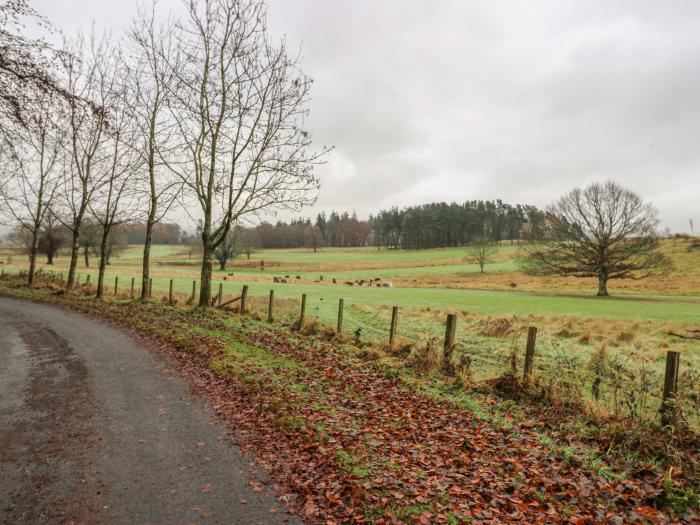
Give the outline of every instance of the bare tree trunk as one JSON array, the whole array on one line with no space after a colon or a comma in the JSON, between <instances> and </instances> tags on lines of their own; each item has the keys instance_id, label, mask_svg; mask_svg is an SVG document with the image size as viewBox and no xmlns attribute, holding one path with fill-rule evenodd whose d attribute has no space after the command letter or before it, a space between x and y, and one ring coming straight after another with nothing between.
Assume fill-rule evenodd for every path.
<instances>
[{"instance_id":1,"label":"bare tree trunk","mask_svg":"<svg viewBox=\"0 0 700 525\"><path fill-rule=\"evenodd\" d=\"M212 262L211 257L213 252L206 241L203 246L203 257L200 280L201 278L200 295L199 306L203 308L210 306L211 302L211 291L212 269Z\"/></svg>"},{"instance_id":2,"label":"bare tree trunk","mask_svg":"<svg viewBox=\"0 0 700 525\"><path fill-rule=\"evenodd\" d=\"M225 271L226 269L226 265L227 261L225 260L220 260L219 262L221 271Z\"/></svg>"},{"instance_id":3,"label":"bare tree trunk","mask_svg":"<svg viewBox=\"0 0 700 525\"><path fill-rule=\"evenodd\" d=\"M88 268L89 268L89 254L88 243L86 242L84 246L84 254L83 252L85 267Z\"/></svg>"},{"instance_id":4,"label":"bare tree trunk","mask_svg":"<svg viewBox=\"0 0 700 525\"><path fill-rule=\"evenodd\" d=\"M31 249L29 252L29 274L27 277L27 285L30 286L34 283L34 274L36 271L36 259L37 245L36 232L33 236Z\"/></svg>"},{"instance_id":5,"label":"bare tree trunk","mask_svg":"<svg viewBox=\"0 0 700 525\"><path fill-rule=\"evenodd\" d=\"M104 282L105 272L107 261L107 244L109 233L109 229L104 228L102 234L100 248L100 256L98 274L98 281L97 286L96 297L99 298L103 297L104 293Z\"/></svg>"},{"instance_id":6,"label":"bare tree trunk","mask_svg":"<svg viewBox=\"0 0 700 525\"><path fill-rule=\"evenodd\" d=\"M600 269L598 275L599 283L597 296L608 296L607 285L607 279L608 281L607 273L604 269Z\"/></svg>"},{"instance_id":7,"label":"bare tree trunk","mask_svg":"<svg viewBox=\"0 0 700 525\"><path fill-rule=\"evenodd\" d=\"M36 265L36 261L38 249L38 234L39 236L38 228L35 228L32 234L32 242L30 250L29 261L29 266L28 279L27 283L31 287L34 281Z\"/></svg>"},{"instance_id":8,"label":"bare tree trunk","mask_svg":"<svg viewBox=\"0 0 700 525\"><path fill-rule=\"evenodd\" d=\"M148 141L149 148L148 155L149 184L150 198L149 211L146 224L142 272L141 301L146 301L148 296L148 287L150 275L150 254L152 239L153 228L157 218L158 202L158 194L156 186L155 163L155 142L157 106L151 111Z\"/></svg>"},{"instance_id":9,"label":"bare tree trunk","mask_svg":"<svg viewBox=\"0 0 700 525\"><path fill-rule=\"evenodd\" d=\"M153 227L155 222L156 210L156 198L152 199L146 226L142 267L141 301L146 301L148 297L148 287L150 275L150 254L152 242Z\"/></svg>"},{"instance_id":10,"label":"bare tree trunk","mask_svg":"<svg viewBox=\"0 0 700 525\"><path fill-rule=\"evenodd\" d=\"M67 281L66 285L66 289L71 289L74 285L77 266L79 254L80 247L80 243L79 228L75 228L72 233L71 256L70 261Z\"/></svg>"}]
</instances>

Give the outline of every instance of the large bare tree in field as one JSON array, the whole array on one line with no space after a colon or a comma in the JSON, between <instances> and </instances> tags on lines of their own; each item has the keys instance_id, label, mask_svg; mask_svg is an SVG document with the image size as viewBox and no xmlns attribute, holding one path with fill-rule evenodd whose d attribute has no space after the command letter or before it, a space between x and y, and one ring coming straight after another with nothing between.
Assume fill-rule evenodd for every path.
<instances>
[{"instance_id":1,"label":"large bare tree in field","mask_svg":"<svg viewBox=\"0 0 700 525\"><path fill-rule=\"evenodd\" d=\"M64 166L66 172L61 193L61 204L63 209L59 216L71 233L70 263L66 287L70 290L74 285L80 246L80 231L90 202L95 191L104 183L105 171L98 168L105 158L105 144L109 137L107 132L108 124L106 110L97 102L101 97L101 81L98 71L98 65L109 54L109 41L105 38L98 39L93 32L88 41L81 35L72 41L66 41L66 51L62 57L64 72L68 90L77 95L68 103L68 143L66 159Z\"/></svg>"},{"instance_id":2,"label":"large bare tree in field","mask_svg":"<svg viewBox=\"0 0 700 525\"><path fill-rule=\"evenodd\" d=\"M574 189L549 206L547 216L551 242L530 249L524 261L526 271L539 275L553 275L598 278L598 296L608 296L607 284L609 280L625 278L638 279L670 269L671 261L658 251L659 243L656 229L658 224L657 213L651 204L644 202L638 195L614 182L592 184L582 189Z\"/></svg>"},{"instance_id":3,"label":"large bare tree in field","mask_svg":"<svg viewBox=\"0 0 700 525\"><path fill-rule=\"evenodd\" d=\"M0 153L4 158L0 175L5 181L0 184L0 200L6 213L26 232L30 240L29 247L29 268L27 282L30 287L34 281L41 229L53 203L59 186L60 178L59 164L64 144L65 134L63 127L64 114L61 105L51 98L33 99L33 107L24 116L23 126L16 128L13 137L3 134L0 138Z\"/></svg>"},{"instance_id":4,"label":"large bare tree in field","mask_svg":"<svg viewBox=\"0 0 700 525\"><path fill-rule=\"evenodd\" d=\"M169 157L169 137L172 121L168 119L167 98L172 85L176 59L172 43L173 26L169 22L162 25L156 24L155 1L149 10L141 6L129 32L129 39L134 52L133 60L128 69L130 86L134 93L134 103L131 110L138 133L137 141L146 180L144 186L147 196L147 207L142 267L141 301L147 300L150 274L150 256L154 227L169 210L179 193L181 186L170 170L166 168L164 160Z\"/></svg>"},{"instance_id":5,"label":"large bare tree in field","mask_svg":"<svg viewBox=\"0 0 700 525\"><path fill-rule=\"evenodd\" d=\"M327 151L311 152L311 137L304 128L312 81L301 70L298 56L290 55L284 41L273 43L267 33L265 7L262 2L253 0L188 0L186 21L178 25L177 38L179 58L172 69L175 77L171 92L170 113L176 127L179 158L175 168L197 206L202 225L203 258L201 272L200 307L209 306L211 299L212 256L238 219L274 208L298 209L313 200L319 184L312 171Z\"/></svg>"}]
</instances>

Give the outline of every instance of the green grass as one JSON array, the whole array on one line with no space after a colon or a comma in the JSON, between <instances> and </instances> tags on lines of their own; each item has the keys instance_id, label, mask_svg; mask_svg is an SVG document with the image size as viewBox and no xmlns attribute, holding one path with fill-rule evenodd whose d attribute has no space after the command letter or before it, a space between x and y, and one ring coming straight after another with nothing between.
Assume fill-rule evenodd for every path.
<instances>
[{"instance_id":1,"label":"green grass","mask_svg":"<svg viewBox=\"0 0 700 525\"><path fill-rule=\"evenodd\" d=\"M236 373L243 368L258 380L295 394L299 399L276 404L278 412L274 425L295 431L312 426L321 439L325 429L310 422L297 412L298 407L312 406L315 410L330 414L335 408L323 402L324 381L316 382L310 391L299 378L301 374L310 374L307 366L289 357L243 342L242 332L267 327L266 323L247 318L243 321L236 315L224 316L214 313L209 315L217 316L230 331L219 328L201 328L194 323L173 319L170 324L181 330L185 340L188 333L205 335L226 343L223 355L212 360L211 365L219 374ZM508 348L508 338L484 337L466 329L469 323L476 322L473 316L460 316L460 328L465 328L459 343L471 345L469 352L480 375L490 367L497 373L503 372L505 354L489 363L484 356L494 356L496 351ZM467 392L437 380L433 381L433 375L429 374L416 382L416 388L433 397L446 398L457 405L467 407L505 428L510 428L519 418L505 418L499 413L490 413ZM590 346L580 345L565 335L547 335L538 339L537 369L543 363L555 364L543 378L564 374L564 370L551 358L557 351L578 355L580 366L585 366L591 350ZM388 325L388 311L355 306L346 310L346 327L350 321L366 329L374 326L378 332ZM440 336L443 328L439 321L412 311L410 317L400 319L400 334ZM347 453L338 457L341 468L357 478L365 478L371 474L371 467L362 461L361 455ZM586 458L577 457L586 465L611 481L620 477L625 473L611 470L596 457ZM579 454L573 447L557 445L549 436L542 435L541 443L566 460L571 460ZM698 367L700 355L695 347L683 357L683 367ZM376 294L415 291L414 289L347 289L353 293L371 292ZM297 293L305 288L301 285L277 285L278 297L298 286ZM661 381L661 376L654 381L660 385L651 401L654 413L658 407ZM225 292L238 293L240 283L225 282ZM605 304L624 302L634 303L639 301L612 299L604 300L590 299ZM659 372L663 369L662 351L655 359ZM176 280L176 289L189 293L190 288L182 289L183 280ZM506 400L501 406L504 415L511 411ZM153 283L157 286L167 284L168 280L157 278ZM677 495L680 507L687 498L685 493ZM492 292L492 294L509 296L526 294ZM388 372L397 372L396 365L386 365ZM636 356L642 363L646 358L641 350ZM332 322L336 312L334 304L329 312ZM311 293L308 305L311 313L314 303ZM311 288L338 289L316 285ZM166 316L176 310L165 308ZM587 391L589 385L584 384L582 390ZM270 286L259 284L265 290ZM402 375L405 381L411 377ZM319 312L327 307L324 303ZM379 360L380 367L386 366ZM196 316L197 310L190 310Z\"/></svg>"},{"instance_id":2,"label":"green grass","mask_svg":"<svg viewBox=\"0 0 700 525\"><path fill-rule=\"evenodd\" d=\"M316 252L306 249L261 250L255 253L256 258L288 264L300 263L304 264L327 263L340 263L344 264L385 262L388 260L394 262L428 262L449 259L462 256L465 252L464 248L450 248L430 250L378 250L374 248L346 248L344 249L321 249Z\"/></svg>"},{"instance_id":3,"label":"green grass","mask_svg":"<svg viewBox=\"0 0 700 525\"><path fill-rule=\"evenodd\" d=\"M344 331L351 336L359 327L363 341L387 341L391 307L399 306L398 335L410 341L421 341L433 337L440 340L444 334L444 317L447 312L458 313L458 347L473 356L480 374L487 375L501 368L511 342L510 337L486 337L480 334L478 323L490 318L516 318L517 329L531 322L540 328L538 351L547 356L561 351L574 352L585 363L592 352L606 340L615 344L620 327L603 326L592 329L596 335L604 335L582 345L578 340L587 326L594 326L598 320L627 322L629 330L639 334L637 340L619 345L627 356L642 356L648 361L660 362L669 344L686 352L685 362L700 364L698 347L668 338L664 322L694 328L700 320L700 301L693 297L626 295L598 298L587 293L541 293L507 289L502 291L448 288L394 287L387 288L348 286L342 284L345 280L426 274L454 274L479 271L476 264L454 262L466 253L464 247L422 251L410 251L362 249L286 250L262 250L254 256L269 261L275 260L295 269L285 271L269 264L264 273L254 266L215 272L212 294L217 294L219 283L223 283L225 299L239 295L242 285L248 284L250 296L266 297L272 288L276 298L285 300L289 311L275 313L291 322L298 313L298 302L302 294L307 294L307 319L316 319L326 325L335 326L339 299L345 300ZM188 261L182 247L153 246L153 288L155 293L167 294L170 278L174 279L174 289L182 301L191 294L193 280L200 281L196 256ZM140 287L140 246L135 246L120 255L107 270L106 291L111 294L114 288L114 277L119 275L119 290L128 291L133 276L137 295ZM320 270L304 271L304 264L332 264L333 270L323 270L324 283L298 282L296 276L310 281L320 278ZM489 265L489 272L511 272L515 261L509 258ZM575 317L574 329L562 329L561 322L553 323L547 320ZM97 277L97 270L79 268L81 283L89 273L93 285ZM271 282L274 275L290 275L289 284L278 284ZM350 269L354 263L375 264L381 268ZM653 330L646 326L641 330L633 325L636 321L656 324ZM17 264L24 263L18 255L6 270L17 271ZM55 269L66 272L66 257L61 257ZM522 247L506 245L500 250L510 253ZM181 260L191 262L190 266L172 263ZM386 261L398 263L396 267L389 266ZM334 277L339 281L335 286L330 282ZM266 300L258 300L261 309ZM430 266L437 261L443 264Z\"/></svg>"},{"instance_id":4,"label":"green grass","mask_svg":"<svg viewBox=\"0 0 700 525\"><path fill-rule=\"evenodd\" d=\"M151 248L151 257L155 258L174 255L182 253L185 248L181 246L167 245L153 245ZM115 262L126 259L138 259L139 264L143 255L143 246L139 245L132 245L115 256Z\"/></svg>"},{"instance_id":5,"label":"green grass","mask_svg":"<svg viewBox=\"0 0 700 525\"><path fill-rule=\"evenodd\" d=\"M322 274L324 280L329 281L335 278L339 281L381 278L389 280L393 277L408 276L418 276L426 274L445 274L476 273L480 271L479 265L472 263L466 262L461 264L447 264L436 266L410 266L391 268L345 269L323 270L316 270L312 271L285 266L277 267L268 267L264 270L242 267L231 266L223 273L246 274L259 274L279 276L289 275L293 278L298 275L305 279L318 280ZM491 272L499 272L514 271L518 267L513 260L490 263L487 268Z\"/></svg>"},{"instance_id":6,"label":"green grass","mask_svg":"<svg viewBox=\"0 0 700 525\"><path fill-rule=\"evenodd\" d=\"M497 316L508 315L526 316L531 315L556 316L569 315L590 318L601 318L635 320L674 321L682 323L697 323L700 318L700 304L659 297L649 300L645 298L621 297L600 298L588 295L564 295L541 293L433 288L373 288L325 284L278 284L270 282L249 281L244 279L224 282L224 294L238 294L243 284L248 284L250 295L267 295L271 289L275 290L276 297L300 299L302 293L307 293L307 311L323 321L329 321L336 316L338 299L344 298L346 307L353 305L370 307L379 310L396 306L405 308L420 307ZM107 273L107 289L113 289L115 275L120 275L120 288L124 291L130 284L130 276L110 268ZM192 277L174 278L174 289L177 293L190 294L192 289ZM160 276L154 270L153 291L168 292L170 277ZM97 271L80 269L81 283L87 274L91 274L91 282L95 283ZM11 267L5 271L18 271ZM136 277L136 286L140 285Z\"/></svg>"},{"instance_id":7,"label":"green grass","mask_svg":"<svg viewBox=\"0 0 700 525\"><path fill-rule=\"evenodd\" d=\"M700 303L687 299L672 297L617 296L602 298L584 294L535 293L515 290L498 291L440 288L400 287L383 288L334 285L329 282L335 274L342 284L341 271L324 274L324 283L297 283L296 275L307 276L307 272L290 272L290 284L275 284L269 272L261 282L260 270L251 269L244 272L234 271L234 281L224 272L215 272L212 294L217 294L219 282L223 284L225 299L239 295L243 285L248 284L250 296L266 297L273 288L276 299L287 300L287 312L276 311L276 316L292 322L298 314L298 302L302 294L307 294L306 318L335 327L339 299L344 299L344 333L351 335L360 328L363 341L388 341L391 306L399 306L398 337L410 341L424 341L431 337L440 340L444 334L444 316L446 312L459 313L457 339L460 350L472 356L476 378L490 377L502 370L511 345L511 337L488 337L480 334L478 323L490 317L496 318L517 316L518 331L529 322L539 326L538 351L542 356L552 356L559 352L573 352L584 364L604 340L615 341L617 333L605 326L604 338L581 344L577 339L586 326L599 320L655 323L658 327L667 322L685 326L696 326L700 319ZM166 264L174 247L160 246L152 269L154 293L167 294L171 277L181 302L191 295L193 279L199 284L197 266L173 266ZM657 332L656 336L641 334L637 340L618 348L628 357L654 363L654 367L661 368L665 352L660 345L669 344L685 350L684 363L700 366L700 353L697 346L680 344ZM140 286L138 258L122 257L107 269L106 292L113 293L115 276L119 276L119 290L128 292L133 275L137 296ZM346 276L363 274L367 278L414 271L416 267L347 271ZM423 271L443 272L462 271L477 271L476 265L452 265L423 267ZM574 336L559 326L546 326L546 319L563 319L576 316ZM319 254L297 251L281 251L277 256L313 257ZM432 257L452 256L463 249L432 250ZM89 273L92 284L96 282L97 270L79 269L81 283ZM399 252L389 257L426 257L422 252ZM324 258L355 253L349 250L321 253ZM367 250L356 250L359 257L374 257L378 256ZM264 309L265 300L258 300L259 307Z\"/></svg>"}]
</instances>

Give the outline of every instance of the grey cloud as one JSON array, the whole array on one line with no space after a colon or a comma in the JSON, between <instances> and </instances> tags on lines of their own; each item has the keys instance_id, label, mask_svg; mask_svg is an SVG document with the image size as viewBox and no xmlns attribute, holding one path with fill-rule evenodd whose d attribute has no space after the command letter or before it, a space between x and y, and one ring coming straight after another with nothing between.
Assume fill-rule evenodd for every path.
<instances>
[{"instance_id":1,"label":"grey cloud","mask_svg":"<svg viewBox=\"0 0 700 525\"><path fill-rule=\"evenodd\" d=\"M543 205L574 185L611 177L634 189L658 206L663 223L677 230L687 229L688 217L700 222L697 203L700 192L700 103L700 30L700 3L688 0L670 2L643 0L581 2L572 0L491 1L363 0L269 0L270 29L275 35L286 33L290 47L302 46L305 70L315 79L309 124L317 143L337 146L328 163L318 169L323 185L318 201L308 213L334 208L366 214L391 205L402 206L426 201L492 198ZM65 31L88 25L92 19L121 32L136 9L127 2L79 0L36 0L35 5ZM179 9L177 0L162 0L161 9Z\"/></svg>"}]
</instances>

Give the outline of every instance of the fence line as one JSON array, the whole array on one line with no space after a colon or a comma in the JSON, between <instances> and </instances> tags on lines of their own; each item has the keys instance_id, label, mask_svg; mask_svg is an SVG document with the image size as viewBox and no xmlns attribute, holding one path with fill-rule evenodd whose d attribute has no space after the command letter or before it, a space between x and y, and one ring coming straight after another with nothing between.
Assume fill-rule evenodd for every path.
<instances>
[{"instance_id":1,"label":"fence line","mask_svg":"<svg viewBox=\"0 0 700 525\"><path fill-rule=\"evenodd\" d=\"M674 425L677 411L676 407L678 399L681 355L678 351L668 350L666 355L661 403L658 411L662 425ZM457 345L457 314L447 314L445 322L445 332L441 359L442 369L447 375L455 375L454 351ZM529 384L535 379L534 374L536 360L537 326L528 326L527 331L527 341L525 347L522 380L524 384ZM219 294L214 299L218 306L222 307L240 300L240 315L247 315L248 285L243 285L240 296L225 302L223 300L224 291L223 282L219 282ZM394 347L398 334L398 305L391 308L391 318L389 326L389 347ZM302 293L298 322L299 331L305 327L307 303L307 293ZM338 305L336 329L336 334L343 334L344 299L340 297ZM274 319L274 289L269 292L267 320L272 323ZM170 279L168 289L168 304L175 305L174 279ZM593 396L598 399L597 389L599 380L599 371L592 384ZM129 293L131 300L135 299L135 278L132 276ZM189 302L195 302L197 280L192 282L192 292ZM63 284L64 274L51 271L49 274ZM114 276L114 296L119 294L119 275ZM153 279L150 277L148 284L148 296L153 297ZM471 355L465 360L463 355L460 359L460 368L467 360L471 365ZM89 286L91 274L87 272L84 286ZM76 273L76 287L80 284L81 273ZM0 273L0 277L5 277L4 267ZM617 407L618 402L617 397L614 402ZM20 268L19 275L24 275ZM615 391L614 395L623 394Z\"/></svg>"}]
</instances>

